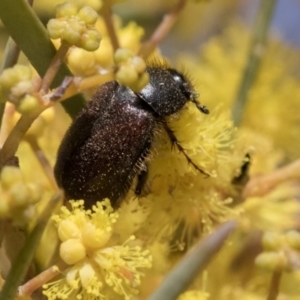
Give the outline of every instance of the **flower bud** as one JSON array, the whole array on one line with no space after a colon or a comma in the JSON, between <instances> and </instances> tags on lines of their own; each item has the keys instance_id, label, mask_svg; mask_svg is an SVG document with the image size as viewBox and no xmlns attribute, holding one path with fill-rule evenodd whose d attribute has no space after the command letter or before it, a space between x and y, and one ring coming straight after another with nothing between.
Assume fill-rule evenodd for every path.
<instances>
[{"instance_id":1,"label":"flower bud","mask_svg":"<svg viewBox=\"0 0 300 300\"><path fill-rule=\"evenodd\" d=\"M13 97L18 98L22 97L26 94L32 93L33 91L33 85L31 80L27 80L25 81L20 81L14 85L11 89L11 93Z\"/></svg>"},{"instance_id":2,"label":"flower bud","mask_svg":"<svg viewBox=\"0 0 300 300\"><path fill-rule=\"evenodd\" d=\"M39 104L37 98L30 95L26 95L18 106L17 109L21 114L28 114L32 112L38 108L39 106Z\"/></svg>"},{"instance_id":3,"label":"flower bud","mask_svg":"<svg viewBox=\"0 0 300 300\"><path fill-rule=\"evenodd\" d=\"M128 65L124 66L121 66L119 70L117 71L116 76L117 80L122 84L131 87L131 85L135 83L137 81L138 77L138 75L135 69Z\"/></svg>"},{"instance_id":4,"label":"flower bud","mask_svg":"<svg viewBox=\"0 0 300 300\"><path fill-rule=\"evenodd\" d=\"M281 237L278 233L274 232L267 232L263 235L262 240L262 242L264 249L270 251L274 250L278 250L280 249L282 244L281 241Z\"/></svg>"},{"instance_id":5,"label":"flower bud","mask_svg":"<svg viewBox=\"0 0 300 300\"><path fill-rule=\"evenodd\" d=\"M281 270L283 270L287 268L288 262L283 252L263 252L256 257L255 262L258 266L266 269L270 271Z\"/></svg>"},{"instance_id":6,"label":"flower bud","mask_svg":"<svg viewBox=\"0 0 300 300\"><path fill-rule=\"evenodd\" d=\"M285 236L287 242L290 247L296 250L300 250L300 234L299 232L295 230L291 230L286 233Z\"/></svg>"},{"instance_id":7,"label":"flower bud","mask_svg":"<svg viewBox=\"0 0 300 300\"><path fill-rule=\"evenodd\" d=\"M100 34L97 30L93 29L88 29L84 35L83 34L79 46L87 51L94 51L98 49L100 44L101 39L101 35Z\"/></svg>"},{"instance_id":8,"label":"flower bud","mask_svg":"<svg viewBox=\"0 0 300 300\"><path fill-rule=\"evenodd\" d=\"M29 202L30 192L26 185L22 182L20 181L15 183L10 187L9 192L9 193L11 197L9 204L10 207L12 208L16 208L25 207Z\"/></svg>"},{"instance_id":9,"label":"flower bud","mask_svg":"<svg viewBox=\"0 0 300 300\"><path fill-rule=\"evenodd\" d=\"M84 245L90 248L94 249L102 247L108 242L111 237L112 233L111 231L97 229L93 224L89 223L86 223L82 229L82 241Z\"/></svg>"},{"instance_id":10,"label":"flower bud","mask_svg":"<svg viewBox=\"0 0 300 300\"><path fill-rule=\"evenodd\" d=\"M65 2L56 6L56 16L57 18L70 17L77 14L77 10L78 11L76 6L70 2Z\"/></svg>"},{"instance_id":11,"label":"flower bud","mask_svg":"<svg viewBox=\"0 0 300 300\"><path fill-rule=\"evenodd\" d=\"M146 68L146 64L144 60L140 57L138 56L136 56L132 58L131 63L131 64L138 73L142 73L145 72Z\"/></svg>"},{"instance_id":12,"label":"flower bud","mask_svg":"<svg viewBox=\"0 0 300 300\"><path fill-rule=\"evenodd\" d=\"M19 168L15 167L7 166L5 166L2 170L0 177L1 182L2 186L4 189L8 189L15 183L22 180L22 174Z\"/></svg>"},{"instance_id":13,"label":"flower bud","mask_svg":"<svg viewBox=\"0 0 300 300\"><path fill-rule=\"evenodd\" d=\"M51 39L56 39L60 38L64 29L66 25L66 21L64 20L52 19L51 18L47 24L47 29Z\"/></svg>"},{"instance_id":14,"label":"flower bud","mask_svg":"<svg viewBox=\"0 0 300 300\"><path fill-rule=\"evenodd\" d=\"M69 21L67 25L65 27L62 33L61 37L62 39L67 41L69 44L74 45L79 43L80 41L81 35L84 29L84 27L80 24L79 23L74 21L74 22Z\"/></svg>"},{"instance_id":15,"label":"flower bud","mask_svg":"<svg viewBox=\"0 0 300 300\"><path fill-rule=\"evenodd\" d=\"M67 240L61 244L60 249L60 256L63 260L66 263L70 265L74 264L78 262L86 256L86 252L85 248L81 242L77 239L69 239Z\"/></svg>"},{"instance_id":16,"label":"flower bud","mask_svg":"<svg viewBox=\"0 0 300 300\"><path fill-rule=\"evenodd\" d=\"M133 58L134 56L134 54L130 49L126 48L120 48L118 49L117 49L114 55L114 60L116 64L124 63L128 61L128 60Z\"/></svg>"},{"instance_id":17,"label":"flower bud","mask_svg":"<svg viewBox=\"0 0 300 300\"><path fill-rule=\"evenodd\" d=\"M21 65L16 65L12 68L9 68L4 70L1 75L0 78L0 83L3 89L9 89L14 85L20 81L27 81L31 79L32 73L31 69L27 66Z\"/></svg>"},{"instance_id":18,"label":"flower bud","mask_svg":"<svg viewBox=\"0 0 300 300\"><path fill-rule=\"evenodd\" d=\"M60 240L64 242L69 239L79 238L81 234L80 235L80 231L78 227L75 223L68 220L62 220L58 228L58 233Z\"/></svg>"},{"instance_id":19,"label":"flower bud","mask_svg":"<svg viewBox=\"0 0 300 300\"><path fill-rule=\"evenodd\" d=\"M96 22L98 18L98 14L97 13L94 9L89 6L84 6L79 10L78 14L77 14L79 18L85 22L86 24L90 25L94 25Z\"/></svg>"}]
</instances>

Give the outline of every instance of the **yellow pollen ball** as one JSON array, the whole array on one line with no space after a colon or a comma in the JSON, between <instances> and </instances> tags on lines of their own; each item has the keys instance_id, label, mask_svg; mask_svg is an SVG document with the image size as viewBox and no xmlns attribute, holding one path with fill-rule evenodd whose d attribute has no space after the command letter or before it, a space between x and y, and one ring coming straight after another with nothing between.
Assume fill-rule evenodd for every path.
<instances>
[{"instance_id":1,"label":"yellow pollen ball","mask_svg":"<svg viewBox=\"0 0 300 300\"><path fill-rule=\"evenodd\" d=\"M32 112L36 109L38 108L39 104L37 98L34 97L30 95L26 95L21 102L17 108L18 111L22 114L27 114Z\"/></svg>"},{"instance_id":2,"label":"yellow pollen ball","mask_svg":"<svg viewBox=\"0 0 300 300\"><path fill-rule=\"evenodd\" d=\"M81 234L82 234L82 241L84 245L90 248L95 249L102 247L108 242L111 237L111 231L104 230L98 229L92 224L88 223L83 226Z\"/></svg>"},{"instance_id":3,"label":"yellow pollen ball","mask_svg":"<svg viewBox=\"0 0 300 300\"><path fill-rule=\"evenodd\" d=\"M9 204L11 208L16 208L25 206L30 203L29 202L30 192L26 185L22 182L17 182L11 186L9 190L9 193L11 197L10 202Z\"/></svg>"},{"instance_id":4,"label":"yellow pollen ball","mask_svg":"<svg viewBox=\"0 0 300 300\"><path fill-rule=\"evenodd\" d=\"M7 166L5 167L4 167L1 173L0 180L1 180L1 184L4 189L7 189L15 183L22 180L22 174L19 168L15 167Z\"/></svg>"},{"instance_id":5,"label":"yellow pollen ball","mask_svg":"<svg viewBox=\"0 0 300 300\"><path fill-rule=\"evenodd\" d=\"M60 256L64 262L65 262L70 265L74 264L85 258L86 254L86 250L82 243L77 239L69 239L61 244L60 249Z\"/></svg>"},{"instance_id":6,"label":"yellow pollen ball","mask_svg":"<svg viewBox=\"0 0 300 300\"><path fill-rule=\"evenodd\" d=\"M69 239L73 239L81 237L80 236L80 231L76 224L72 222L67 220L63 220L59 225L58 229L58 233L60 240L64 242L65 241Z\"/></svg>"}]
</instances>

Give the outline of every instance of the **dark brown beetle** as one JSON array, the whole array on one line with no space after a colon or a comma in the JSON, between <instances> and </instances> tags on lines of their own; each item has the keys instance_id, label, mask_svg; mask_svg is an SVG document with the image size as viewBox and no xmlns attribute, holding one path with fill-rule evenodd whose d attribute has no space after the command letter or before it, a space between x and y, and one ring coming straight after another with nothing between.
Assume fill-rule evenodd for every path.
<instances>
[{"instance_id":1,"label":"dark brown beetle","mask_svg":"<svg viewBox=\"0 0 300 300\"><path fill-rule=\"evenodd\" d=\"M115 81L108 82L99 87L91 100L75 119L66 134L59 148L55 168L55 177L59 186L64 189L66 199L84 199L87 207L106 197L110 199L113 207L118 207L121 201L127 193L135 176L138 175L137 185L135 189L136 195L140 195L147 178L147 165L144 160L149 154L153 141L155 131L159 128L164 128L169 136L171 143L177 147L194 167L205 175L208 175L193 163L177 140L173 132L167 125L166 117L178 112L189 101L194 102L199 110L206 114L210 112L196 100L196 95L189 81L179 72L171 68L160 66L148 66L147 71L149 75L150 81L141 91L137 93Z\"/></svg>"}]
</instances>

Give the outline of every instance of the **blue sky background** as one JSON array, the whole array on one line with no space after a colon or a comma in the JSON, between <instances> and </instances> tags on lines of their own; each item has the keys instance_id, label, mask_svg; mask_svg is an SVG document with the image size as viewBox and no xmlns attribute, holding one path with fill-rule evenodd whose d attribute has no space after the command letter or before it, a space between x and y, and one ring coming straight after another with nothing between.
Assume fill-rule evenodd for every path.
<instances>
[{"instance_id":1,"label":"blue sky background","mask_svg":"<svg viewBox=\"0 0 300 300\"><path fill-rule=\"evenodd\" d=\"M295 46L300 47L300 0L278 0L272 21L272 34L289 44ZM252 25L256 14L259 7L260 2L266 0L244 0L244 2L241 6L239 14L242 18L247 24Z\"/></svg>"}]
</instances>

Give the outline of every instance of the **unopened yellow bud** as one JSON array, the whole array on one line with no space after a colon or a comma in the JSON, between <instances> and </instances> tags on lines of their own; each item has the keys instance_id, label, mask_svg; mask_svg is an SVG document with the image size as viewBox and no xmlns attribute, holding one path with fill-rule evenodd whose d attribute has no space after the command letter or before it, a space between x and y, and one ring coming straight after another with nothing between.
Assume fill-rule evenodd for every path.
<instances>
[{"instance_id":1,"label":"unopened yellow bud","mask_svg":"<svg viewBox=\"0 0 300 300\"><path fill-rule=\"evenodd\" d=\"M278 270L284 270L287 268L288 264L287 258L285 256L283 252L263 252L256 257L255 262L258 266L266 269L271 271Z\"/></svg>"},{"instance_id":2,"label":"unopened yellow bud","mask_svg":"<svg viewBox=\"0 0 300 300\"><path fill-rule=\"evenodd\" d=\"M139 56L135 56L131 61L131 64L135 69L138 73L143 73L146 69L146 64L144 60L140 57Z\"/></svg>"},{"instance_id":3,"label":"unopened yellow bud","mask_svg":"<svg viewBox=\"0 0 300 300\"><path fill-rule=\"evenodd\" d=\"M69 239L67 240L61 244L60 249L60 256L63 260L66 263L70 265L74 264L78 262L86 256L86 252L85 248L81 242L77 239Z\"/></svg>"},{"instance_id":4,"label":"unopened yellow bud","mask_svg":"<svg viewBox=\"0 0 300 300\"><path fill-rule=\"evenodd\" d=\"M144 74L140 75L138 81L133 85L131 87L134 91L138 92L149 83L149 77L148 73L142 73Z\"/></svg>"},{"instance_id":5,"label":"unopened yellow bud","mask_svg":"<svg viewBox=\"0 0 300 300\"><path fill-rule=\"evenodd\" d=\"M72 21L69 21L65 28L64 29L61 37L62 39L67 41L69 44L74 45L79 43L80 41L81 35L84 29L84 26L76 21L76 20Z\"/></svg>"},{"instance_id":6,"label":"unopened yellow bud","mask_svg":"<svg viewBox=\"0 0 300 300\"><path fill-rule=\"evenodd\" d=\"M27 80L25 81L21 81L15 84L11 89L11 93L13 97L18 98L22 97L26 94L33 92L33 85L31 80Z\"/></svg>"},{"instance_id":7,"label":"unopened yellow bud","mask_svg":"<svg viewBox=\"0 0 300 300\"><path fill-rule=\"evenodd\" d=\"M31 183L27 183L27 187L29 191L30 195L29 198L30 203L34 203L38 202L41 198L42 194L42 190L40 186L36 184Z\"/></svg>"},{"instance_id":8,"label":"unopened yellow bud","mask_svg":"<svg viewBox=\"0 0 300 300\"><path fill-rule=\"evenodd\" d=\"M67 22L64 20L52 19L51 18L47 24L47 29L49 33L51 39L56 39L60 38L65 27Z\"/></svg>"},{"instance_id":9,"label":"unopened yellow bud","mask_svg":"<svg viewBox=\"0 0 300 300\"><path fill-rule=\"evenodd\" d=\"M70 2L65 2L56 6L56 14L57 18L69 17L75 15L76 15L78 10L76 6Z\"/></svg>"},{"instance_id":10,"label":"unopened yellow bud","mask_svg":"<svg viewBox=\"0 0 300 300\"><path fill-rule=\"evenodd\" d=\"M9 89L15 84L20 81L27 81L31 79L32 73L31 69L27 66L21 65L16 65L12 68L9 68L4 70L1 75L0 78L0 83L3 89Z\"/></svg>"},{"instance_id":11,"label":"unopened yellow bud","mask_svg":"<svg viewBox=\"0 0 300 300\"><path fill-rule=\"evenodd\" d=\"M300 250L300 234L299 232L295 230L291 230L286 233L285 236L287 242L290 247L296 250Z\"/></svg>"},{"instance_id":12,"label":"unopened yellow bud","mask_svg":"<svg viewBox=\"0 0 300 300\"><path fill-rule=\"evenodd\" d=\"M96 71L96 67L95 69L96 63L94 53L90 52L88 52L80 48L74 48L70 53L68 56L68 63L72 71L75 75L83 76L84 75L91 75L95 73ZM78 63L80 60L80 64Z\"/></svg>"},{"instance_id":13,"label":"unopened yellow bud","mask_svg":"<svg viewBox=\"0 0 300 300\"><path fill-rule=\"evenodd\" d=\"M112 46L108 38L103 37L103 38L101 41L101 47L98 48L94 53L97 64L101 65L104 68L108 68L112 66L113 64L113 58L112 60L113 51Z\"/></svg>"},{"instance_id":14,"label":"unopened yellow bud","mask_svg":"<svg viewBox=\"0 0 300 300\"><path fill-rule=\"evenodd\" d=\"M101 35L100 34L97 30L93 29L88 29L85 34L82 35L82 38L79 45L77 46L79 46L87 51L94 51L98 49L100 44L101 39Z\"/></svg>"},{"instance_id":15,"label":"unopened yellow bud","mask_svg":"<svg viewBox=\"0 0 300 300\"><path fill-rule=\"evenodd\" d=\"M120 48L118 49L117 49L114 55L114 60L116 64L118 64L126 62L134 57L134 54L130 49L126 48Z\"/></svg>"},{"instance_id":16,"label":"unopened yellow bud","mask_svg":"<svg viewBox=\"0 0 300 300\"><path fill-rule=\"evenodd\" d=\"M91 25L95 24L98 18L98 14L97 13L92 7L88 6L84 6L79 10L78 14L77 14L79 18L83 20L86 24Z\"/></svg>"},{"instance_id":17,"label":"unopened yellow bud","mask_svg":"<svg viewBox=\"0 0 300 300\"><path fill-rule=\"evenodd\" d=\"M21 114L27 114L32 112L36 110L39 106L39 105L38 101L36 97L30 95L26 95L18 106L17 109Z\"/></svg>"},{"instance_id":18,"label":"unopened yellow bud","mask_svg":"<svg viewBox=\"0 0 300 300\"><path fill-rule=\"evenodd\" d=\"M108 242L111 237L112 233L111 231L97 229L93 224L89 223L86 223L82 229L82 241L84 245L90 248L94 249L102 247Z\"/></svg>"},{"instance_id":19,"label":"unopened yellow bud","mask_svg":"<svg viewBox=\"0 0 300 300\"><path fill-rule=\"evenodd\" d=\"M129 87L137 81L138 77L138 75L134 68L128 65L124 66L121 66L119 70L117 71L116 76L117 80L122 84Z\"/></svg>"},{"instance_id":20,"label":"unopened yellow bud","mask_svg":"<svg viewBox=\"0 0 300 300\"><path fill-rule=\"evenodd\" d=\"M79 238L81 234L79 229L77 225L75 223L68 220L62 220L59 225L58 229L58 233L60 240L64 242L69 239L72 239Z\"/></svg>"},{"instance_id":21,"label":"unopened yellow bud","mask_svg":"<svg viewBox=\"0 0 300 300\"><path fill-rule=\"evenodd\" d=\"M278 233L274 232L267 232L263 235L262 242L263 246L265 250L269 250L270 251L275 250L279 250L280 249L282 245L282 241L281 237Z\"/></svg>"},{"instance_id":22,"label":"unopened yellow bud","mask_svg":"<svg viewBox=\"0 0 300 300\"><path fill-rule=\"evenodd\" d=\"M17 208L24 207L29 204L30 192L26 185L23 182L19 181L12 185L8 191L11 197L9 204L10 207L13 208Z\"/></svg>"},{"instance_id":23,"label":"unopened yellow bud","mask_svg":"<svg viewBox=\"0 0 300 300\"><path fill-rule=\"evenodd\" d=\"M13 184L22 180L22 174L19 168L10 166L7 166L3 168L0 176L2 187L5 189L9 189Z\"/></svg>"}]
</instances>

